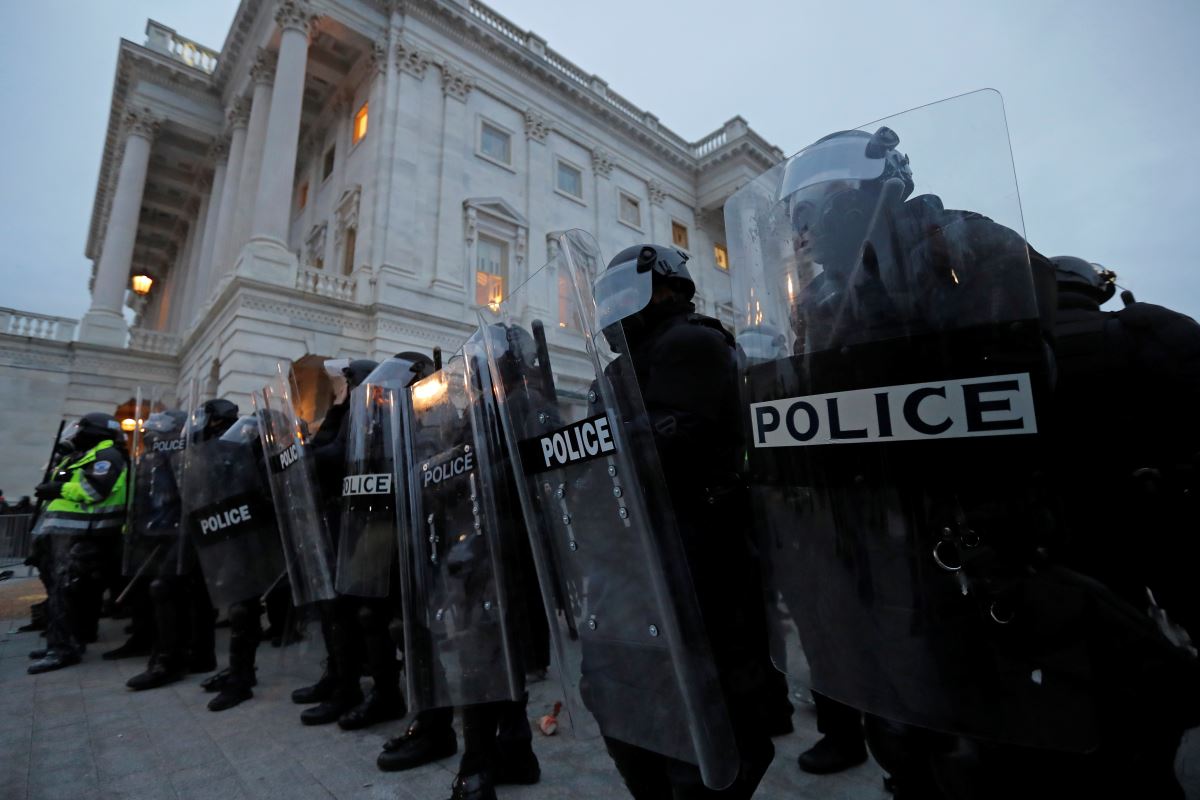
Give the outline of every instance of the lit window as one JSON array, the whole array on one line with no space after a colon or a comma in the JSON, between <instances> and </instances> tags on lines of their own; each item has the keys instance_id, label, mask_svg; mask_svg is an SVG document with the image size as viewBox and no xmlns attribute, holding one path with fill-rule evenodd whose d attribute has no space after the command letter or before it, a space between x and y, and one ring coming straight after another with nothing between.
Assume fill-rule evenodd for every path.
<instances>
[{"instance_id":1,"label":"lit window","mask_svg":"<svg viewBox=\"0 0 1200 800\"><path fill-rule=\"evenodd\" d=\"M563 161L557 161L556 187L559 191L577 198L582 198L582 174L581 170Z\"/></svg>"},{"instance_id":2,"label":"lit window","mask_svg":"<svg viewBox=\"0 0 1200 800\"><path fill-rule=\"evenodd\" d=\"M489 306L495 309L503 299L504 295L507 270L507 245L500 241L480 235L476 247L476 304L480 306Z\"/></svg>"},{"instance_id":3,"label":"lit window","mask_svg":"<svg viewBox=\"0 0 1200 800\"><path fill-rule=\"evenodd\" d=\"M560 328L579 331L580 327L575 310L575 304L573 300L574 286L566 269L558 269L558 302L559 312L558 316Z\"/></svg>"},{"instance_id":4,"label":"lit window","mask_svg":"<svg viewBox=\"0 0 1200 800\"><path fill-rule=\"evenodd\" d=\"M688 230L686 226L680 223L672 221L672 240L674 245L679 248L685 250L689 249L688 238Z\"/></svg>"},{"instance_id":5,"label":"lit window","mask_svg":"<svg viewBox=\"0 0 1200 800\"><path fill-rule=\"evenodd\" d=\"M326 152L323 159L322 180L328 179L333 172L335 159L335 148L331 146Z\"/></svg>"},{"instance_id":6,"label":"lit window","mask_svg":"<svg viewBox=\"0 0 1200 800\"><path fill-rule=\"evenodd\" d=\"M619 217L621 221L638 228L642 227L641 226L640 201L629 194L621 192L619 202Z\"/></svg>"},{"instance_id":7,"label":"lit window","mask_svg":"<svg viewBox=\"0 0 1200 800\"><path fill-rule=\"evenodd\" d=\"M368 104L364 103L356 113L354 119L353 128L352 143L357 144L366 136L368 128Z\"/></svg>"},{"instance_id":8,"label":"lit window","mask_svg":"<svg viewBox=\"0 0 1200 800\"><path fill-rule=\"evenodd\" d=\"M300 186L298 193L298 208L302 210L307 206L309 185L307 181Z\"/></svg>"},{"instance_id":9,"label":"lit window","mask_svg":"<svg viewBox=\"0 0 1200 800\"><path fill-rule=\"evenodd\" d=\"M483 155L507 165L511 163L511 137L508 133L493 125L483 121L481 129L480 142L480 150Z\"/></svg>"},{"instance_id":10,"label":"lit window","mask_svg":"<svg viewBox=\"0 0 1200 800\"><path fill-rule=\"evenodd\" d=\"M728 253L725 245L719 243L714 245L714 254L715 262L718 268L728 271L729 267L728 257Z\"/></svg>"}]
</instances>

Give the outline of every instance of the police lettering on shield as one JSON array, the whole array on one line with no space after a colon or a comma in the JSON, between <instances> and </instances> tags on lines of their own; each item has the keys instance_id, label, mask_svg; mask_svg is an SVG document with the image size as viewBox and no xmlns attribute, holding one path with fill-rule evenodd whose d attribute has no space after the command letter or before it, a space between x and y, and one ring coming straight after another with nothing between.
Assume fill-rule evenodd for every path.
<instances>
[{"instance_id":1,"label":"police lettering on shield","mask_svg":"<svg viewBox=\"0 0 1200 800\"><path fill-rule=\"evenodd\" d=\"M966 379L861 389L754 403L750 407L755 448L921 440L1037 433L1033 398L1029 374L1023 373Z\"/></svg>"}]
</instances>

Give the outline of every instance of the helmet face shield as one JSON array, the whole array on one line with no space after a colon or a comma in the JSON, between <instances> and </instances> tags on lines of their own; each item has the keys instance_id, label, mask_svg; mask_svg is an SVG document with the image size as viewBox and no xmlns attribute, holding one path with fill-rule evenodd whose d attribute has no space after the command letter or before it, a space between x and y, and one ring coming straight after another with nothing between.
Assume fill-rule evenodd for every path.
<instances>
[{"instance_id":1,"label":"helmet face shield","mask_svg":"<svg viewBox=\"0 0 1200 800\"><path fill-rule=\"evenodd\" d=\"M162 435L174 432L178 432L182 426L182 421L177 417L165 412L154 412L144 421L143 426L144 431L158 435Z\"/></svg>"},{"instance_id":2,"label":"helmet face shield","mask_svg":"<svg viewBox=\"0 0 1200 800\"><path fill-rule=\"evenodd\" d=\"M81 430L80 422L77 420L68 425L63 431L61 439L62 441L73 442L75 438Z\"/></svg>"},{"instance_id":3,"label":"helmet face shield","mask_svg":"<svg viewBox=\"0 0 1200 800\"><path fill-rule=\"evenodd\" d=\"M254 415L248 415L240 419L224 433L219 437L220 441L237 444L250 444L259 438L259 421Z\"/></svg>"},{"instance_id":4,"label":"helmet face shield","mask_svg":"<svg viewBox=\"0 0 1200 800\"><path fill-rule=\"evenodd\" d=\"M607 270L595 281L594 292L596 311L597 327L602 330L644 309L650 302L653 291L653 282L651 270L639 271L637 259L633 259L615 265Z\"/></svg>"},{"instance_id":5,"label":"helmet face shield","mask_svg":"<svg viewBox=\"0 0 1200 800\"><path fill-rule=\"evenodd\" d=\"M777 199L782 200L807 187L832 181L867 181L879 179L886 169L886 159L880 155L873 157L866 155L872 139L869 135L856 135L836 136L814 144L792 157L785 166Z\"/></svg>"}]
</instances>

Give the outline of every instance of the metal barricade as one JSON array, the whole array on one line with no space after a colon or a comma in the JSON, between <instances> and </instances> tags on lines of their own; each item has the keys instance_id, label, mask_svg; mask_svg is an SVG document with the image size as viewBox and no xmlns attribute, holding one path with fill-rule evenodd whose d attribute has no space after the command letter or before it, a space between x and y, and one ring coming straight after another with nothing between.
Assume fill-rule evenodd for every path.
<instances>
[{"instance_id":1,"label":"metal barricade","mask_svg":"<svg viewBox=\"0 0 1200 800\"><path fill-rule=\"evenodd\" d=\"M0 514L0 568L22 564L30 552L31 540L32 514Z\"/></svg>"}]
</instances>

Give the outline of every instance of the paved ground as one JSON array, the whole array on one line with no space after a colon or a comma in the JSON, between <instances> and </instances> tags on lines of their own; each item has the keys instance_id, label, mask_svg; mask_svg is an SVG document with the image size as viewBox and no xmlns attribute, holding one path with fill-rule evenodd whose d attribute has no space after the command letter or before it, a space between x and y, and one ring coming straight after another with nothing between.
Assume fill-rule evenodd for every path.
<instances>
[{"instance_id":1,"label":"paved ground","mask_svg":"<svg viewBox=\"0 0 1200 800\"><path fill-rule=\"evenodd\" d=\"M101 642L91 647L82 665L39 676L26 675L27 652L40 644L35 635L10 632L25 620L0 617L0 800L73 800L77 798L200 799L272 798L304 800L311 798L399 798L403 800L445 800L457 762L455 758L406 773L381 773L373 764L385 738L402 730L401 723L361 732L343 732L335 727L305 728L298 721L299 708L287 698L291 690L318 677L320 657L312 641L281 649L261 648L255 699L217 715L204 708L209 696L197 688L202 675L159 690L135 693L124 688L125 679L144 668L144 660L102 661L97 655L123 641L123 621L102 620ZM534 787L500 787L500 800L628 797L600 742L535 735L534 746L543 767L543 781ZM880 772L870 764L840 775L819 778L801 773L794 757L817 738L812 707L798 704L795 734L776 740L777 758L756 797L767 799L885 800ZM20 578L0 583L0 606L22 607L41 590L36 580ZM557 700L551 681L533 686L530 716L542 716ZM224 652L227 631L220 631L219 652Z\"/></svg>"}]
</instances>

